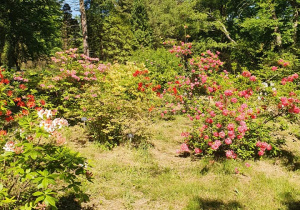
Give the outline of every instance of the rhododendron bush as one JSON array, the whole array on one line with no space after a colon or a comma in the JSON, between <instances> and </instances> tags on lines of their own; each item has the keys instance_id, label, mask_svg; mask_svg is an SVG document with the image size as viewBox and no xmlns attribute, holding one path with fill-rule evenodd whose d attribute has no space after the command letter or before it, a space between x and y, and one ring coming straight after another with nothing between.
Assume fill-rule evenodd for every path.
<instances>
[{"instance_id":1,"label":"rhododendron bush","mask_svg":"<svg viewBox=\"0 0 300 210\"><path fill-rule=\"evenodd\" d=\"M274 125L279 117L295 122L299 120L300 106L299 93L299 80L297 72L289 75L290 71L285 70L290 67L289 61L278 60L278 66L269 66L267 77L258 76L246 70L237 74L232 74L222 68L223 62L220 61L218 57L219 52L215 53L208 51L200 56L189 59L187 65L187 74L183 76L177 76L175 81L169 83L169 88L164 91L162 95L166 104L161 114L162 117L178 113L185 114L193 123L193 129L182 134L185 140L177 152L180 154L194 154L198 156L207 155L212 155L216 157L225 157L230 159L243 158L243 159L268 155L276 155L280 149L280 144L270 135L277 129ZM172 53L176 49L181 47L173 47ZM180 53L180 49L175 52Z\"/></svg>"},{"instance_id":2,"label":"rhododendron bush","mask_svg":"<svg viewBox=\"0 0 300 210\"><path fill-rule=\"evenodd\" d=\"M159 103L159 98L155 95L160 91L161 87L154 84L149 76L149 71L142 65L137 65L129 62L127 65L113 64L115 65L98 63L98 59L88 57L82 54L80 55L76 53L76 49L71 49L64 52L58 52L52 59L53 63L50 69L47 70L48 74L38 83L42 94L47 98L47 102L58 108L59 113L66 117L72 124L84 121L86 127L89 131L91 137L105 144L109 147L115 146L123 140L127 140L130 133L134 136L132 139L138 141L145 139L149 136L146 129L150 122L152 112L147 111L149 108L154 107Z\"/></svg>"},{"instance_id":3,"label":"rhododendron bush","mask_svg":"<svg viewBox=\"0 0 300 210\"><path fill-rule=\"evenodd\" d=\"M87 168L83 167L85 160L76 153L65 147L66 139L62 131L68 124L67 120L60 118L54 118L56 111L44 109L45 101L36 99L34 95L28 93L26 83L29 80L19 77L14 77L11 81L6 78L7 73L2 69L0 69L0 104L1 125L0 136L0 203L1 209L32 209L36 207L55 207L58 200L58 194L61 192L74 191L79 200L85 200L89 198L84 194L80 188L82 179L80 176L90 179L91 175Z\"/></svg>"}]
</instances>

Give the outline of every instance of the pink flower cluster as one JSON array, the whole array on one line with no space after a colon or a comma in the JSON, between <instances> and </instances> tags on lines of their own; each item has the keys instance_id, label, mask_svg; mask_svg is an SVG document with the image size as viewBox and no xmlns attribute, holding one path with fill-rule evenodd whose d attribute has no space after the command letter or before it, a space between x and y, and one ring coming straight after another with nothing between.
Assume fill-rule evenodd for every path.
<instances>
[{"instance_id":1,"label":"pink flower cluster","mask_svg":"<svg viewBox=\"0 0 300 210\"><path fill-rule=\"evenodd\" d=\"M300 112L300 108L295 105L300 103L300 100L299 99L291 98L281 97L280 100L281 101L278 105L279 109L281 109L285 107L289 108L288 109L288 112L291 113L299 114Z\"/></svg>"},{"instance_id":2,"label":"pink flower cluster","mask_svg":"<svg viewBox=\"0 0 300 210\"><path fill-rule=\"evenodd\" d=\"M286 67L290 65L290 63L286 61L283 60L283 59L279 59L281 60L278 60L278 64L283 66Z\"/></svg>"},{"instance_id":3,"label":"pink flower cluster","mask_svg":"<svg viewBox=\"0 0 300 210\"><path fill-rule=\"evenodd\" d=\"M265 150L269 150L268 151L272 150L272 146L269 144L265 142L261 142L259 140L256 144L256 146L260 148L260 149L258 153L259 156L263 156L265 152Z\"/></svg>"},{"instance_id":4,"label":"pink flower cluster","mask_svg":"<svg viewBox=\"0 0 300 210\"><path fill-rule=\"evenodd\" d=\"M188 145L186 143L183 143L182 145L181 143L180 150L175 151L179 154L182 153L190 153L190 151Z\"/></svg>"},{"instance_id":5,"label":"pink flower cluster","mask_svg":"<svg viewBox=\"0 0 300 210\"><path fill-rule=\"evenodd\" d=\"M209 142L209 147L210 145L213 150L217 150L222 144L223 143L219 140L214 141L216 142Z\"/></svg>"},{"instance_id":6,"label":"pink flower cluster","mask_svg":"<svg viewBox=\"0 0 300 210\"><path fill-rule=\"evenodd\" d=\"M170 53L176 53L177 58L178 57L182 55L186 55L184 56L191 54L192 54L191 47L192 47L192 43L187 43L181 42L181 46L177 46L175 45L174 44L173 49L169 50Z\"/></svg>"},{"instance_id":7,"label":"pink flower cluster","mask_svg":"<svg viewBox=\"0 0 300 210\"><path fill-rule=\"evenodd\" d=\"M299 77L297 73L294 74L284 78L281 80L281 84L284 85L288 82L292 82L296 79L298 79L298 77Z\"/></svg>"},{"instance_id":8,"label":"pink flower cluster","mask_svg":"<svg viewBox=\"0 0 300 210\"><path fill-rule=\"evenodd\" d=\"M231 150L228 150L227 149L226 154L227 159L236 159L237 158L237 154L233 152L235 151Z\"/></svg>"}]
</instances>

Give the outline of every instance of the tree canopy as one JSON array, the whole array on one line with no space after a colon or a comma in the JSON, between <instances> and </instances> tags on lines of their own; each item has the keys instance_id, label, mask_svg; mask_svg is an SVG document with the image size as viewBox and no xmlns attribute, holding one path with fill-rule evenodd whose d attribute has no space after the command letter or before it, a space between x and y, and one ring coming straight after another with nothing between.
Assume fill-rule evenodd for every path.
<instances>
[{"instance_id":1,"label":"tree canopy","mask_svg":"<svg viewBox=\"0 0 300 210\"><path fill-rule=\"evenodd\" d=\"M288 53L298 58L299 54L299 0L217 0L208 1L203 0L94 0L85 0L85 7L87 18L87 26L88 32L86 36L91 55L105 61L115 61L122 62L127 61L134 52L146 48L155 49L163 47L163 42L170 40L192 42L197 54L209 49L222 52L222 57L228 70L235 68L241 69L243 66L252 69L258 68L265 60L269 60L280 54ZM47 55L55 47L61 47L65 49L69 47L78 47L82 50L82 35L77 20L72 17L70 5L63 6L60 0L13 0L9 1L1 0L0 9L0 43L1 63L10 66L19 66L21 62L39 59L43 55Z\"/></svg>"},{"instance_id":2,"label":"tree canopy","mask_svg":"<svg viewBox=\"0 0 300 210\"><path fill-rule=\"evenodd\" d=\"M46 54L55 46L60 44L59 34L60 34L59 28L61 23L61 6L59 1L55 0L34 0L36 1L28 0L1 0L0 7L0 27L1 35L0 42L1 64L19 67L21 62L25 62L29 60L35 60Z\"/></svg>"}]
</instances>

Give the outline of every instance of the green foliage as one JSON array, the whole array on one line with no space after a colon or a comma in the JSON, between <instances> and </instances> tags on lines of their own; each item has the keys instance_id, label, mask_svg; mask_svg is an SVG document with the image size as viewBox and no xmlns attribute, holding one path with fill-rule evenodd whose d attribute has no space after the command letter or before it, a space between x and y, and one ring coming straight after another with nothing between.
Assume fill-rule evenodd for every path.
<instances>
[{"instance_id":1,"label":"green foliage","mask_svg":"<svg viewBox=\"0 0 300 210\"><path fill-rule=\"evenodd\" d=\"M181 59L172 54L169 53L166 49L162 48L158 48L157 50L147 49L143 49L136 51L130 59L130 60L135 62L138 63L143 63L148 70L149 70L149 74L157 84L161 84L164 88L165 87L167 82L172 80L176 75L185 73L183 67L181 63Z\"/></svg>"},{"instance_id":2,"label":"green foliage","mask_svg":"<svg viewBox=\"0 0 300 210\"><path fill-rule=\"evenodd\" d=\"M82 38L80 30L80 27L77 19L72 18L72 12L71 8L69 4L64 4L63 9L63 17L62 22L63 20L62 29L63 49L66 50L72 48L80 48L82 44Z\"/></svg>"},{"instance_id":3,"label":"green foliage","mask_svg":"<svg viewBox=\"0 0 300 210\"><path fill-rule=\"evenodd\" d=\"M40 92L47 100L48 106L57 107L61 114L71 120L72 125L73 124L83 120L89 132L93 139L104 143L109 147L113 147L121 142L129 140L133 142L138 143L148 138L149 134L146 129L150 122L152 111L159 103L159 98L155 95L161 90L155 86L156 80L151 81L149 72L141 64L140 66L129 63L127 65L113 64L115 65L97 63L98 59L90 58L76 53L76 49L71 49L65 52L58 52L52 59L54 63L51 68L45 71L43 80L39 84ZM134 136L128 137L129 133Z\"/></svg>"},{"instance_id":4,"label":"green foliage","mask_svg":"<svg viewBox=\"0 0 300 210\"><path fill-rule=\"evenodd\" d=\"M105 1L100 0L96 1L92 1L90 4L90 8L87 11L88 29L90 50L93 56L99 57L102 61L106 61L115 62L113 61L125 62L128 58L129 55L131 55L133 48L136 44L134 40L134 36L130 22L131 18L131 11L132 1L117 1L109 0Z\"/></svg>"},{"instance_id":5,"label":"green foliage","mask_svg":"<svg viewBox=\"0 0 300 210\"><path fill-rule=\"evenodd\" d=\"M0 152L0 206L5 209L31 209L37 207L45 207L50 206L55 209L59 193L70 191L75 192L76 196L83 201L89 199L80 188L83 175L90 181L91 175L85 167L85 160L77 153L72 151L64 146L66 138L59 132L67 124L66 120L57 118L52 121L51 116L55 113L50 110L43 110L40 106L44 105L46 101L37 100L33 94L37 92L31 91L32 94L26 94L30 92L25 85L28 81L20 71L10 75L14 80L12 83L5 77L10 74L1 69L0 73L1 80L0 84L1 90L0 96L1 112L0 147L4 149ZM38 113L35 109L39 110ZM37 115L41 118L40 120Z\"/></svg>"},{"instance_id":6,"label":"green foliage","mask_svg":"<svg viewBox=\"0 0 300 210\"><path fill-rule=\"evenodd\" d=\"M20 67L21 62L25 62L29 60L36 60L43 55L47 55L51 49L59 44L58 36L60 25L60 14L61 14L59 1L54 0L40 1L24 1L19 0L15 1L6 1L0 5L0 19L5 25L0 24L1 30L0 48L1 56L1 62L10 67L16 66L17 68Z\"/></svg>"},{"instance_id":7,"label":"green foliage","mask_svg":"<svg viewBox=\"0 0 300 210\"><path fill-rule=\"evenodd\" d=\"M147 9L144 0L134 0L131 15L131 20L132 30L134 34L134 36L138 46L137 45L138 50L141 47L151 47L152 43L152 32L149 25L149 20L147 12Z\"/></svg>"}]
</instances>

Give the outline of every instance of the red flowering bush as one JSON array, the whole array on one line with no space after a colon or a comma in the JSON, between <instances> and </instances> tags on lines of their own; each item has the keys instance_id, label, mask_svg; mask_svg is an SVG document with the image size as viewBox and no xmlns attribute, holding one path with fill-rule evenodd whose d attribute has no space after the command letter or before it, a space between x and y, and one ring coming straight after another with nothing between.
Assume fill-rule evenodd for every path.
<instances>
[{"instance_id":1,"label":"red flowering bush","mask_svg":"<svg viewBox=\"0 0 300 210\"><path fill-rule=\"evenodd\" d=\"M151 118L159 105L161 99L155 96L161 92L161 86L153 84L149 76L149 71L131 63L126 65L113 64L106 74L104 79L102 81L88 87L79 102L79 104L82 110L82 116L87 117L87 125L94 138L110 147L125 141L129 140L135 143L139 143L140 141L148 138L150 134L147 130L147 128L151 122Z\"/></svg>"},{"instance_id":2,"label":"red flowering bush","mask_svg":"<svg viewBox=\"0 0 300 210\"><path fill-rule=\"evenodd\" d=\"M280 146L275 140L271 138L271 134L274 130L274 126L270 125L271 122L275 123L278 117L284 117L287 119L298 120L300 111L299 88L297 90L298 76L296 73L286 77L282 74L283 80L275 81L276 76L278 70L288 67L289 63L282 60L279 61L280 68L274 66L269 68L270 73L268 78L260 77L246 70L239 74L233 75L225 70L221 70L223 62L218 59L218 52L215 54L208 50L206 53L202 53L200 57L189 59L189 71L187 76L178 76L174 82L169 82L169 89L165 90L162 95L166 102L161 115L163 118L166 114L183 113L193 122L193 128L190 132L185 132L185 142L177 152L180 154L192 153L196 155L204 155L223 156L230 159L243 158L243 159L261 156L265 154L276 154L280 150Z\"/></svg>"},{"instance_id":3,"label":"red flowering bush","mask_svg":"<svg viewBox=\"0 0 300 210\"><path fill-rule=\"evenodd\" d=\"M14 77L0 68L0 86L1 90L0 97L1 128L0 133L0 203L1 209L32 209L38 206L51 207L55 207L57 201L59 192L66 192L66 190L74 190L79 199L83 201L89 198L80 190L80 181L79 176L89 173L84 167L85 159L81 157L76 153L65 147L66 138L62 135L61 129L68 124L66 120L57 118L53 120L50 119L56 112L42 109L41 106L45 105L45 101L41 100L36 100L35 96L27 93L27 85L22 83L29 82L21 76ZM6 76L12 76L12 80L7 79Z\"/></svg>"}]
</instances>

